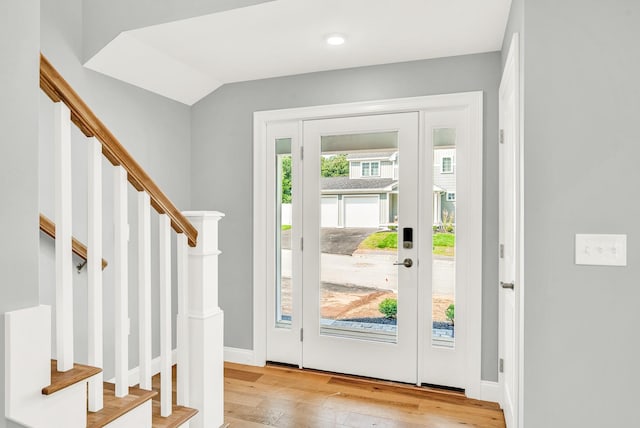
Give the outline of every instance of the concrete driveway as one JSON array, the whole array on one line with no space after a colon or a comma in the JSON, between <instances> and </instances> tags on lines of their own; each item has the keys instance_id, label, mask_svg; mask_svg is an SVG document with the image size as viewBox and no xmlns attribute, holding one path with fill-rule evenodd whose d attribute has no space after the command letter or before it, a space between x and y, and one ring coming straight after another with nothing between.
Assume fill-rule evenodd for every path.
<instances>
[{"instance_id":1,"label":"concrete driveway","mask_svg":"<svg viewBox=\"0 0 640 428\"><path fill-rule=\"evenodd\" d=\"M369 235L379 229L367 228L321 228L321 262L322 266L321 281L327 283L397 291L398 267L393 265L397 257L393 252L377 251L356 251L359 244ZM455 280L455 262L453 258L436 256L433 262L433 294L445 296L453 296ZM290 248L291 230L282 231L282 275L291 278L291 253Z\"/></svg>"},{"instance_id":2,"label":"concrete driveway","mask_svg":"<svg viewBox=\"0 0 640 428\"><path fill-rule=\"evenodd\" d=\"M326 283L338 284L347 286L366 287L385 290L397 291L398 267L393 265L397 256L389 254L379 254L373 253L358 253L352 256L333 254L321 254L321 261L322 266L321 275L321 282ZM453 258L443 257L435 257L433 265L433 293L442 296L453 296L455 280L455 263ZM291 278L291 250L282 250L282 275Z\"/></svg>"}]
</instances>

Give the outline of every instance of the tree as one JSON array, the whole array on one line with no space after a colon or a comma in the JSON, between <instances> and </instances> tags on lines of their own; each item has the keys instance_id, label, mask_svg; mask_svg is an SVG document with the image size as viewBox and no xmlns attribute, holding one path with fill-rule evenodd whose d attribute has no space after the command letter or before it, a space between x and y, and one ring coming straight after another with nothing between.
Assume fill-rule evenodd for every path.
<instances>
[{"instance_id":1,"label":"tree","mask_svg":"<svg viewBox=\"0 0 640 428\"><path fill-rule=\"evenodd\" d=\"M349 176L349 162L344 154L340 154L326 158L321 156L321 177L330 177ZM291 203L292 199L291 188L292 183L291 168L291 155L281 155L282 164L281 179L282 192L281 203Z\"/></svg>"},{"instance_id":2,"label":"tree","mask_svg":"<svg viewBox=\"0 0 640 428\"><path fill-rule=\"evenodd\" d=\"M349 162L347 159L345 154L341 154L325 158L321 156L321 177L332 177L349 176Z\"/></svg>"},{"instance_id":3,"label":"tree","mask_svg":"<svg viewBox=\"0 0 640 428\"><path fill-rule=\"evenodd\" d=\"M282 198L281 203L291 203L292 199L291 192L291 155L282 156L282 169L281 173L282 181Z\"/></svg>"}]
</instances>

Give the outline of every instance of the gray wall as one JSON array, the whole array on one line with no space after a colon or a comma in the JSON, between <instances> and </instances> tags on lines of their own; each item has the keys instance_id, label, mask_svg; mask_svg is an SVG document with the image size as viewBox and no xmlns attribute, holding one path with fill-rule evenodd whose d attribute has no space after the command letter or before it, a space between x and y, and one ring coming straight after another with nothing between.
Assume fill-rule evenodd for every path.
<instances>
[{"instance_id":1,"label":"gray wall","mask_svg":"<svg viewBox=\"0 0 640 428\"><path fill-rule=\"evenodd\" d=\"M637 124L640 113L640 60L637 43L640 38L640 4L635 0L568 0L561 2L547 0L521 1L513 1L524 10L524 20L511 27L526 28L525 51L525 225L525 396L524 415L526 427L605 427L637 425L637 386L640 381L640 350L637 328L640 324L640 312L637 307L640 300L638 253L640 249L640 205L637 199L637 185L640 181L640 129ZM577 266L573 263L575 233L623 233L628 235L628 267Z\"/></svg>"},{"instance_id":2,"label":"gray wall","mask_svg":"<svg viewBox=\"0 0 640 428\"><path fill-rule=\"evenodd\" d=\"M216 209L226 214L220 234L220 247L223 253L220 260L220 303L225 312L225 346L252 349L252 275L251 271L252 245L252 122L255 111L380 99L484 90L484 147L483 318L483 379L497 380L497 323L498 319L497 270L497 124L497 92L500 73L500 53L483 54L316 73L225 85L192 107L192 201L194 209Z\"/></svg>"},{"instance_id":3,"label":"gray wall","mask_svg":"<svg viewBox=\"0 0 640 428\"><path fill-rule=\"evenodd\" d=\"M82 49L82 0L58 0L54 2L42 2L42 51L179 209L190 209L190 109L186 106L83 68L80 61ZM40 187L39 210L52 218L54 213L52 155L53 105L43 93L40 97L40 138L39 159ZM76 128L72 125L73 234L86 243L86 224L87 140ZM130 273L129 313L131 318L130 353L130 367L137 366L138 357L137 306L137 201L136 192L129 185L129 222L131 226L129 267ZM84 362L86 358L86 269L80 274L74 274L74 302L76 361ZM40 278L40 303L54 305L54 243L47 237L41 237ZM113 263L112 166L104 160L103 165L104 258ZM105 375L107 379L113 375L113 330L112 312L107 309L104 314L105 352ZM104 272L104 299L107 307L113 307L113 270L110 265ZM154 355L159 355L159 313L153 313L154 337ZM152 243L156 243L157 217L152 209ZM157 285L157 264L154 260L152 283ZM154 308L158 307L159 297L154 286ZM174 315L176 302L174 289Z\"/></svg>"},{"instance_id":4,"label":"gray wall","mask_svg":"<svg viewBox=\"0 0 640 428\"><path fill-rule=\"evenodd\" d=\"M38 297L38 167L35 161L38 153L38 71L40 40L39 10L40 4L38 0L0 0L0 101L0 157L2 164L0 171L0 222L3 226L3 236L0 240L0 272L2 279L0 286L0 384L5 385L4 312L38 305ZM0 389L0 427L8 426L5 417L5 387Z\"/></svg>"},{"instance_id":5,"label":"gray wall","mask_svg":"<svg viewBox=\"0 0 640 428\"><path fill-rule=\"evenodd\" d=\"M272 0L143 0L142 0L84 0L82 9L84 21L84 57L85 62L123 31L209 14L254 5Z\"/></svg>"}]
</instances>

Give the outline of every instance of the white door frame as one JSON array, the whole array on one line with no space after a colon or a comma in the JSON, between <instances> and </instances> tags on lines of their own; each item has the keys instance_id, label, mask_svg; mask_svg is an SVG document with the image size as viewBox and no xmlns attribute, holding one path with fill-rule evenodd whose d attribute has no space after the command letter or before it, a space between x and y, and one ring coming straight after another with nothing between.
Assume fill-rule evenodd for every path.
<instances>
[{"instance_id":1,"label":"white door frame","mask_svg":"<svg viewBox=\"0 0 640 428\"><path fill-rule=\"evenodd\" d=\"M516 210L514 222L515 236L515 331L516 338L513 349L514 359L517 365L514 375L516 376L517 392L517 398L514 404L514 418L516 422L514 427L508 425L508 428L524 427L523 411L524 407L524 298L525 293L524 270L524 156L523 95L521 87L522 81L522 70L520 66L520 57L519 34L514 32L511 42L504 68L500 86L499 99L502 99L503 91L510 86L514 91L515 139L514 143L515 157L514 174L516 178L515 189L515 200ZM499 325L499 354L503 355L504 350L503 324ZM500 391L501 395L500 402L503 405L504 378L499 372ZM503 111L503 105L499 104L499 115L502 119ZM499 309L502 313L502 304Z\"/></svg>"},{"instance_id":2,"label":"white door frame","mask_svg":"<svg viewBox=\"0 0 640 428\"><path fill-rule=\"evenodd\" d=\"M471 177L468 201L471 212L476 213L469 219L470 232L468 238L469 259L467 265L469 279L467 293L469 304L467 308L467 334L466 396L481 399L482 271L482 238L483 168L482 164L483 142L483 92L477 91L463 93L383 100L256 112L254 114L253 187L253 363L258 366L266 365L266 316L267 288L265 279L269 273L267 241L271 226L266 220L268 190L267 167L269 160L267 154L267 123L282 121L299 121L328 118L418 111L422 112L458 109L467 111L470 145L474 159L479 160L471 165L469 173ZM419 323L421 330L418 334L418 349L423 349L425 337L424 323ZM424 113L420 113L420 141L424 141ZM431 297L419 291L419 303ZM419 373L423 361L420 352L418 358ZM425 212L432 213L431 207Z\"/></svg>"}]
</instances>

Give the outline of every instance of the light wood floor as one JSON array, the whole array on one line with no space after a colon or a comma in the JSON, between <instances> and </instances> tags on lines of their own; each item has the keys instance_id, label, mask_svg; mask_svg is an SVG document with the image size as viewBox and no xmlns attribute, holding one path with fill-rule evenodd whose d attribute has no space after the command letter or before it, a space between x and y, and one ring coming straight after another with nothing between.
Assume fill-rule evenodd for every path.
<instances>
[{"instance_id":1,"label":"light wood floor","mask_svg":"<svg viewBox=\"0 0 640 428\"><path fill-rule=\"evenodd\" d=\"M305 370L299 370L286 367L270 366L264 368L225 363L225 421L229 427L263 427L267 426L304 428L343 427L427 427L441 428L452 427L505 427L503 415L497 404L468 399L460 393L435 390L388 382L383 382Z\"/></svg>"}]
</instances>

